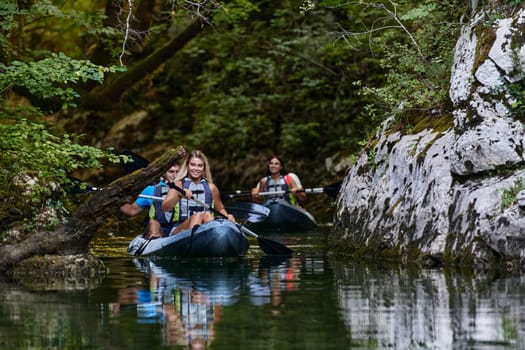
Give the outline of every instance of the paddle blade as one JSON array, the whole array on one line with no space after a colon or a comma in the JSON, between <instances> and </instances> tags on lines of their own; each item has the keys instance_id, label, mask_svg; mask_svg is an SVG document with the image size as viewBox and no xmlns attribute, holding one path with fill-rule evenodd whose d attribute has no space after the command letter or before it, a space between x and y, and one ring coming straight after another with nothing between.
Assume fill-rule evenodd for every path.
<instances>
[{"instance_id":1,"label":"paddle blade","mask_svg":"<svg viewBox=\"0 0 525 350\"><path fill-rule=\"evenodd\" d=\"M141 156L131 151L126 150L122 152L121 151L121 155L125 155L130 157L133 160L130 162L125 162L121 160L121 164L124 169L127 173L131 173L139 169L141 169L147 167L149 163L150 162Z\"/></svg>"},{"instance_id":2,"label":"paddle blade","mask_svg":"<svg viewBox=\"0 0 525 350\"><path fill-rule=\"evenodd\" d=\"M260 247L263 252L268 255L278 255L287 256L293 254L293 250L292 250L285 245L276 241L271 240L260 237L258 237L257 240Z\"/></svg>"},{"instance_id":3,"label":"paddle blade","mask_svg":"<svg viewBox=\"0 0 525 350\"><path fill-rule=\"evenodd\" d=\"M339 181L339 182L329 185L323 188L323 192L329 196L329 197L336 198L341 189L342 181Z\"/></svg>"},{"instance_id":4,"label":"paddle blade","mask_svg":"<svg viewBox=\"0 0 525 350\"><path fill-rule=\"evenodd\" d=\"M231 203L225 206L226 210L235 217L241 219L245 220L252 223L260 222L266 219L270 212L270 209L266 207L259 204L247 202L237 202L235 203Z\"/></svg>"}]
</instances>

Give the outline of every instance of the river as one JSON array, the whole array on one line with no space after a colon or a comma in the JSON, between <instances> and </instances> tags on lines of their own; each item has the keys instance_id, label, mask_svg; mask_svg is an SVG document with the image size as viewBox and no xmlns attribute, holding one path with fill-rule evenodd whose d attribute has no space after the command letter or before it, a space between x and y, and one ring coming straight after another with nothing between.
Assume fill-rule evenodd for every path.
<instances>
[{"instance_id":1,"label":"river","mask_svg":"<svg viewBox=\"0 0 525 350\"><path fill-rule=\"evenodd\" d=\"M500 276L475 273L469 270L413 269L367 263L345 263L329 257L321 247L329 227L324 227L310 233L269 237L284 243L297 252L291 258L272 258L262 255L255 240L247 257L240 259L201 259L197 260L139 259L126 256L126 246L131 237L103 237L94 242L93 251L102 257L110 271L109 275L90 290L51 292L27 291L15 285L3 283L0 292L0 349L7 349L235 349L525 349L525 282L523 277Z\"/></svg>"}]
</instances>

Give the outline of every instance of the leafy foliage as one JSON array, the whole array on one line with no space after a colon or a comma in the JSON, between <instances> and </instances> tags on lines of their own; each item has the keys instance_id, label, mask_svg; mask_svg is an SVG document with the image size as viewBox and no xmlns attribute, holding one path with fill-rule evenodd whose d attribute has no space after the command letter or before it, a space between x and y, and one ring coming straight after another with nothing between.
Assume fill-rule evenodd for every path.
<instances>
[{"instance_id":1,"label":"leafy foliage","mask_svg":"<svg viewBox=\"0 0 525 350\"><path fill-rule=\"evenodd\" d=\"M303 5L304 15L288 2L257 3L259 8L245 22L237 21L235 27L217 25L211 33L191 43L161 77L156 78L155 85L164 86L178 97L161 105L169 107L169 114L160 108L157 120L165 131L164 139L182 143L191 148L201 148L214 159L218 159L219 177L241 179L254 176L245 174L255 159L264 159L266 155L276 153L292 160L291 167L302 173L307 169L306 183L313 183L325 175L323 166L311 166L335 155L356 153L385 117L397 111L399 123L407 130L412 122L406 117L412 115L419 119L431 110L436 114L446 114L448 106L448 85L454 42L450 38L456 36L459 24L455 15L464 6L461 2L409 1L355 2L332 1ZM259 171L265 166L261 160Z\"/></svg>"},{"instance_id":2,"label":"leafy foliage","mask_svg":"<svg viewBox=\"0 0 525 350\"><path fill-rule=\"evenodd\" d=\"M125 67L111 67L107 68L102 66L96 65L86 60L76 60L69 57L62 53L58 54L53 54L48 58L35 62L26 62L14 61L9 65L0 64L0 70L4 72L0 77L0 91L5 93L8 89L19 88L26 90L31 95L39 99L46 100L50 100L57 98L63 102L63 108L70 107L75 107L74 100L79 97L79 93L67 84L76 84L80 82L85 83L89 80L102 84L104 77L104 73L109 72L123 71Z\"/></svg>"},{"instance_id":3,"label":"leafy foliage","mask_svg":"<svg viewBox=\"0 0 525 350\"><path fill-rule=\"evenodd\" d=\"M148 124L138 126L146 131L119 141L135 150L157 148L158 153L170 142L201 149L211 158L215 175L226 188L251 186L264 170L263 158L274 153L283 155L289 169L299 173L305 185L317 185L331 181L336 174L327 174L323 163L334 158L349 158L360 151L385 117L397 111L399 124L407 131L413 123L407 116L424 117L429 110L445 114L448 107L448 78L455 36L460 25L456 13L466 14L464 1L405 0L394 2L388 0L347 2L339 0L321 1L251 1L245 0L192 2L183 0L154 2L147 10L152 22L142 32L129 27L130 43L123 45L124 21L127 14L126 2L120 2L123 8L104 20L100 10L105 2L81 0L63 3L38 0L28 9L0 7L0 12L8 21L3 24L0 42L7 82L0 81L5 99L12 92L39 97L45 107L58 98L66 106L73 106L81 88L92 86L83 81L100 83L105 74L116 70L95 65L85 58L95 51L111 58L93 62L111 62L122 46L129 66L146 61L151 53L163 47L196 16L211 25L209 30L194 38L169 61L164 61L116 102L114 110L107 112L62 110L60 116L69 129L90 135L89 144L102 143L112 123L119 123L118 116L132 115L138 110L146 110ZM39 120L10 113L11 120ZM101 123L88 123L90 116L96 116ZM59 38L45 27L56 29L61 34ZM55 129L51 134L63 139L63 135ZM140 39L140 49L134 46L134 39ZM143 18L136 11L134 19ZM53 56L49 52L65 52Z\"/></svg>"},{"instance_id":4,"label":"leafy foliage","mask_svg":"<svg viewBox=\"0 0 525 350\"><path fill-rule=\"evenodd\" d=\"M456 13L465 13L465 4L458 1L439 2L427 0L415 3L411 1L394 3L390 1L378 2L372 7L371 2L361 3L365 17L373 13L373 17L379 16L378 11L383 12L380 22L375 22L375 27L367 27L358 32L350 32L370 36L371 48L381 55L380 65L386 73L386 83L381 86L372 86L363 84L362 92L364 96L376 97L384 112L397 111L398 115L416 113L422 116L433 110L443 114L447 111L450 68L452 62L455 42L449 39L458 35L460 25Z\"/></svg>"},{"instance_id":5,"label":"leafy foliage","mask_svg":"<svg viewBox=\"0 0 525 350\"><path fill-rule=\"evenodd\" d=\"M36 179L30 192L32 200L39 201L47 195L51 194L53 187L49 185L53 182L64 184L70 184L69 173L80 168L98 168L102 166L102 160L107 159L114 162L118 162L120 158L116 156L93 147L78 144L78 137L58 130L53 134L54 126L41 122L32 122L24 118L13 120L4 113L0 113L0 148L2 152L0 163L2 170L0 178L0 188L9 189L14 177L23 174Z\"/></svg>"},{"instance_id":6,"label":"leafy foliage","mask_svg":"<svg viewBox=\"0 0 525 350\"><path fill-rule=\"evenodd\" d=\"M39 0L28 2L4 1L0 2L0 16L2 20L0 26L0 61L7 65L14 60L24 61L31 60L38 60L49 56L53 53L64 52L73 57L79 57L85 53L83 45L91 45L99 34L110 29L102 26L103 14L99 9L103 2L97 1L78 0L72 3L47 0Z\"/></svg>"},{"instance_id":7,"label":"leafy foliage","mask_svg":"<svg viewBox=\"0 0 525 350\"><path fill-rule=\"evenodd\" d=\"M290 168L298 169L311 160L316 163L344 149L345 153L360 150L359 142L373 126L359 112L369 99L357 95L358 90L352 83L351 77L360 77L366 82L381 81L381 74L372 73L377 60L370 59L366 64L361 61L368 53L366 45L362 45L360 50L351 50L342 42L336 43L328 28L334 24L331 11L321 10L305 17L289 2L258 3L258 11L252 12L249 19L234 26L217 26L205 36L191 43L172 64L166 68L166 74L156 79L156 86L165 86L177 99L161 103L169 112L159 108L157 121L166 132L165 139L183 143L189 148L201 148L213 159L218 159L213 169L221 179L236 179L236 186L243 186L239 179L249 178L250 186L265 168L263 160L268 154L277 153L290 160ZM318 182L320 176L326 176L324 167L316 167L304 177L307 183Z\"/></svg>"},{"instance_id":8,"label":"leafy foliage","mask_svg":"<svg viewBox=\"0 0 525 350\"><path fill-rule=\"evenodd\" d=\"M517 199L517 194L521 191L525 189L525 183L522 178L521 180L516 180L513 185L509 188L502 191L501 198L501 206L502 210L506 209L512 205L513 204L514 204Z\"/></svg>"},{"instance_id":9,"label":"leafy foliage","mask_svg":"<svg viewBox=\"0 0 525 350\"><path fill-rule=\"evenodd\" d=\"M123 67L106 67L94 64L87 60L70 58L63 53L51 53L45 50L26 50L26 40L31 36L24 36L23 32L40 32L38 24L50 18L58 19L80 19L73 11L65 13L49 1L38 1L28 7L12 2L3 2L0 6L0 14L3 19L0 36L0 45L3 59L0 68L0 135L1 164L0 187L4 198L16 198L21 197L14 183L30 181L31 190L21 195L29 195L33 202L44 201L52 191L60 192L59 184L67 185L70 181L67 175L72 171L82 168L99 168L105 160L116 162L120 159L110 152L86 145L80 145L80 136L62 131L59 125L53 123L54 118L44 114L46 109L58 102L64 108L75 107L75 101L79 96L78 88L89 81L103 83L105 74L113 72L122 71ZM29 104L20 98L20 94L30 97L33 103ZM47 35L42 32L42 38Z\"/></svg>"},{"instance_id":10,"label":"leafy foliage","mask_svg":"<svg viewBox=\"0 0 525 350\"><path fill-rule=\"evenodd\" d=\"M525 118L525 78L514 83L508 84L507 90L509 94L514 98L514 102L511 106L511 113L519 119L524 120Z\"/></svg>"}]
</instances>

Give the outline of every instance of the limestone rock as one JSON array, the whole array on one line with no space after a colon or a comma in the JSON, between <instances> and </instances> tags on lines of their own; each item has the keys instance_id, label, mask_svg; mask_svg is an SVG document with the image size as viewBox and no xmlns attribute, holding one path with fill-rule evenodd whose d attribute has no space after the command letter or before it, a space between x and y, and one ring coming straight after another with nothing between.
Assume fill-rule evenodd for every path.
<instances>
[{"instance_id":1,"label":"limestone rock","mask_svg":"<svg viewBox=\"0 0 525 350\"><path fill-rule=\"evenodd\" d=\"M340 247L342 241L350 252L365 251L376 256L398 256L405 260L434 261L438 263L467 263L485 267L503 261L515 260L521 263L525 261L525 196L521 196L504 208L502 195L521 189L525 190L525 171L519 167L524 161L524 143L525 131L521 122L510 113L512 99L504 89L505 84L524 78L515 72L525 71L525 45L519 34L519 29L525 18L525 10L521 9L514 17L500 20L494 29L496 39L485 60L475 67L478 39L475 33L483 14L473 17L473 21L464 27L456 46L455 59L451 74L450 98L454 105L455 127L443 133L427 129L416 134L406 135L385 132L390 121L385 122L375 147L362 155L346 176L337 204L332 241Z\"/></svg>"}]
</instances>

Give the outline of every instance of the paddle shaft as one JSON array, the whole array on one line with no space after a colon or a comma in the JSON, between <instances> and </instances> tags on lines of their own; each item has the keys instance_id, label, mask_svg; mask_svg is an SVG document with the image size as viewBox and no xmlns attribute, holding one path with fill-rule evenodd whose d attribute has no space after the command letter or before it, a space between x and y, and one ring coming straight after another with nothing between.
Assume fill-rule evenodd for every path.
<instances>
[{"instance_id":1,"label":"paddle shaft","mask_svg":"<svg viewBox=\"0 0 525 350\"><path fill-rule=\"evenodd\" d=\"M238 202L234 204L229 206L225 206L226 212L233 214L236 218L240 218L248 222L253 223L259 222L265 220L268 216L270 212L270 209L266 207L259 204L248 202ZM160 201L164 200L164 197L141 194L137 197L151 200Z\"/></svg>"},{"instance_id":2,"label":"paddle shaft","mask_svg":"<svg viewBox=\"0 0 525 350\"><path fill-rule=\"evenodd\" d=\"M275 195L284 194L288 194L293 193L292 191L288 190L286 191L273 191L263 192L259 192L258 195L265 196ZM324 188L308 188L306 189L298 190L294 193L303 193L301 192L308 193L324 193Z\"/></svg>"},{"instance_id":3,"label":"paddle shaft","mask_svg":"<svg viewBox=\"0 0 525 350\"><path fill-rule=\"evenodd\" d=\"M165 199L163 197L148 195L146 195L141 194L137 197L141 198L155 200L159 200L161 201Z\"/></svg>"},{"instance_id":4,"label":"paddle shaft","mask_svg":"<svg viewBox=\"0 0 525 350\"><path fill-rule=\"evenodd\" d=\"M224 218L228 219L227 216L200 200L192 196L189 198L204 208L211 211L215 214ZM258 238L259 238L257 234L245 227L237 223L236 223L241 230L242 231L248 234L253 237ZM173 188L178 191L181 195L185 195L186 192L181 188L173 184L172 183Z\"/></svg>"},{"instance_id":5,"label":"paddle shaft","mask_svg":"<svg viewBox=\"0 0 525 350\"><path fill-rule=\"evenodd\" d=\"M309 188L298 190L294 193L307 193L316 194L325 193L327 194L335 191L339 191L340 184L339 187L333 186L322 187L314 188ZM260 192L257 195L264 196L278 195L285 194L289 194L294 192L289 190L276 191ZM235 191L234 193L227 194L223 195L228 198L241 197L246 196L250 196L253 194L250 192Z\"/></svg>"},{"instance_id":6,"label":"paddle shaft","mask_svg":"<svg viewBox=\"0 0 525 350\"><path fill-rule=\"evenodd\" d=\"M204 202L200 201L200 200L193 197L193 195L190 199L203 207L207 210L209 210L222 217L227 218L225 215L213 208L209 206ZM157 196L145 195L142 194L138 197L142 198L154 200L164 200L164 198L162 197ZM182 191L181 194L185 193L186 192ZM180 192L178 189L176 190Z\"/></svg>"},{"instance_id":7,"label":"paddle shaft","mask_svg":"<svg viewBox=\"0 0 525 350\"><path fill-rule=\"evenodd\" d=\"M255 233L242 225L238 223L235 223L243 233L247 234L257 239L260 247L266 254L275 255L290 255L294 252L285 245L281 243L268 239L260 237ZM206 203L199 200L192 196L189 198L204 208L211 211L217 215L222 217L227 218L224 214L206 204ZM171 188L173 188L179 192L180 194L185 195L185 191L181 188L171 183ZM164 200L160 197L141 195L141 197L146 198L157 200Z\"/></svg>"}]
</instances>

